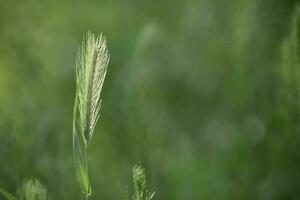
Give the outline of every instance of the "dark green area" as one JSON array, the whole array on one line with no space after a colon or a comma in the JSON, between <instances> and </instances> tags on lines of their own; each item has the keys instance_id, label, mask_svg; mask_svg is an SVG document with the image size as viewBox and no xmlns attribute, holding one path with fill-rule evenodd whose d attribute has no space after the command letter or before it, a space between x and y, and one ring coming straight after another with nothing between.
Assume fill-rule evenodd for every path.
<instances>
[{"instance_id":1,"label":"dark green area","mask_svg":"<svg viewBox=\"0 0 300 200\"><path fill-rule=\"evenodd\" d=\"M132 189L131 168L136 163L141 163L146 168L149 190L156 191L154 199L165 200L211 200L215 199L230 200L281 200L300 199L300 11L295 0L155 0L149 1L127 0L119 1L77 0L51 1L29 0L0 1L0 187L13 194L24 180L35 177L48 189L49 199L66 200L84 199L75 178L72 156L72 115L75 91L74 73L75 57L84 33L90 30L95 33L103 32L107 38L111 59L102 95L103 105L99 122L89 148L89 171L93 192L91 199L123 199L127 186Z\"/></svg>"}]
</instances>

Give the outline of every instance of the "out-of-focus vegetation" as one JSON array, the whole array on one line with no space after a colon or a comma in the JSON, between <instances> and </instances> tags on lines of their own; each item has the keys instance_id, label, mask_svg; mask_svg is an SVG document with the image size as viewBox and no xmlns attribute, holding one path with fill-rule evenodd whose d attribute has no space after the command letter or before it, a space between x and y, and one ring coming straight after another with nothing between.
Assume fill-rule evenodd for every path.
<instances>
[{"instance_id":1,"label":"out-of-focus vegetation","mask_svg":"<svg viewBox=\"0 0 300 200\"><path fill-rule=\"evenodd\" d=\"M133 200L151 200L153 197L155 193L153 192L149 192L149 190L147 186L146 176L145 173L145 169L140 165L135 165L133 168L133 185L134 189Z\"/></svg>"},{"instance_id":2,"label":"out-of-focus vegetation","mask_svg":"<svg viewBox=\"0 0 300 200\"><path fill-rule=\"evenodd\" d=\"M47 200L47 191L41 183L37 180L33 179L30 179L25 182L18 188L16 192L16 196L13 195L1 188L0 189L0 193L8 200Z\"/></svg>"},{"instance_id":3,"label":"out-of-focus vegetation","mask_svg":"<svg viewBox=\"0 0 300 200\"><path fill-rule=\"evenodd\" d=\"M13 194L24 180L35 177L47 188L49 199L78 200L83 198L75 178L72 157L72 112L75 94L74 79L74 59L83 34L88 30L106 35L111 56L111 60L102 94L103 100L101 118L89 147L89 172L93 189L92 199L123 199L127 186L131 189L131 167L140 161L146 169L150 191L157 191L153 199L170 200L184 199L199 200L220 199L224 200L257 199L300 199L300 193L300 14L296 0L231 0L223 1L211 0L95 1L76 1L0 0L0 187Z\"/></svg>"}]
</instances>

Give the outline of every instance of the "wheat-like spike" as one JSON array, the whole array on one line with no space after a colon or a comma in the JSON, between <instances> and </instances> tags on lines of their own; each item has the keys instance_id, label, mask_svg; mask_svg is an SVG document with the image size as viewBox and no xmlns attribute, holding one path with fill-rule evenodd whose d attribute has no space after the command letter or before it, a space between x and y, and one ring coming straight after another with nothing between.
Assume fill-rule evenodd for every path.
<instances>
[{"instance_id":1,"label":"wheat-like spike","mask_svg":"<svg viewBox=\"0 0 300 200\"><path fill-rule=\"evenodd\" d=\"M146 179L145 168L138 164L136 164L133 168L133 183L134 189L133 200L152 200L155 194L155 192L149 192L147 185Z\"/></svg>"},{"instance_id":2,"label":"wheat-like spike","mask_svg":"<svg viewBox=\"0 0 300 200\"><path fill-rule=\"evenodd\" d=\"M108 64L109 60L109 55L106 46L106 42L103 36L101 35L96 38L92 33L88 32L86 38L81 47L78 53L77 58L78 58L76 66L76 86L78 89L78 103L77 108L79 113L78 122L82 136L85 146L87 146L91 139L93 134L96 123L99 117L99 113L101 105L101 101L100 97L103 84L105 77Z\"/></svg>"},{"instance_id":3,"label":"wheat-like spike","mask_svg":"<svg viewBox=\"0 0 300 200\"><path fill-rule=\"evenodd\" d=\"M97 38L93 33L88 32L85 37L79 50L77 55L75 71L76 91L73 118L73 153L75 169L77 177L83 191L86 195L86 199L88 199L88 195L90 195L91 191L88 174L87 149L89 143L93 135L96 123L99 118L101 105L101 92L105 77L109 60L109 55L106 46L106 39L100 34Z\"/></svg>"}]
</instances>

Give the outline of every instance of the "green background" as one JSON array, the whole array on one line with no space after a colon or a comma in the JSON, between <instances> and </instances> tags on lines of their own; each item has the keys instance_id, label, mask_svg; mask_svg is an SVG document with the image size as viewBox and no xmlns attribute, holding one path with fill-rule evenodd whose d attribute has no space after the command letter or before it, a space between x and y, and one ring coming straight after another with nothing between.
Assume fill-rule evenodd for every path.
<instances>
[{"instance_id":1,"label":"green background","mask_svg":"<svg viewBox=\"0 0 300 200\"><path fill-rule=\"evenodd\" d=\"M130 0L68 0L52 1L30 0L0 0L0 187L13 193L23 181L31 177L38 178L48 190L49 198L55 200L84 199L75 178L72 156L72 114L75 91L74 70L76 53L85 32L103 33L106 37L111 58L102 94L103 104L99 121L89 148L89 170L93 193L90 199L122 199L128 186L130 192L132 187L131 168L136 162L145 166L150 190L156 191L155 199L166 200L254 200L295 200L300 198L300 74L298 26L295 14L297 0L154 0L150 1Z\"/></svg>"}]
</instances>

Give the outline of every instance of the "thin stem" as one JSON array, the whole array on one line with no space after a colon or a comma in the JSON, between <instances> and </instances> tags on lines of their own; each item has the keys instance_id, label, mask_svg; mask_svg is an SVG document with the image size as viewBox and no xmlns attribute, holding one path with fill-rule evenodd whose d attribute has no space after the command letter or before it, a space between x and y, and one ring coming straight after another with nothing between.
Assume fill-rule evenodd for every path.
<instances>
[{"instance_id":1,"label":"thin stem","mask_svg":"<svg viewBox=\"0 0 300 200\"><path fill-rule=\"evenodd\" d=\"M88 165L87 150L87 145L84 149L85 164L85 167L87 168L85 168L87 176L88 176ZM86 200L88 200L91 190L90 192L90 188L88 188L88 191L86 193Z\"/></svg>"}]
</instances>

